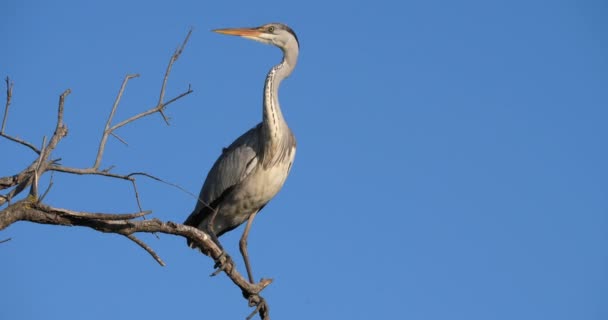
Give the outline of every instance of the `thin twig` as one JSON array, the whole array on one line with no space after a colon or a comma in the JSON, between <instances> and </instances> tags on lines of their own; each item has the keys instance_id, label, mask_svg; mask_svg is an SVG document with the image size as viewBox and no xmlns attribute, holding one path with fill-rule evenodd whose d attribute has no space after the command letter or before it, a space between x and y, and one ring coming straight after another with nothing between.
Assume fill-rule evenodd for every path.
<instances>
[{"instance_id":1,"label":"thin twig","mask_svg":"<svg viewBox=\"0 0 608 320\"><path fill-rule=\"evenodd\" d=\"M9 135L5 133L5 129L8 117L9 109L11 104L12 96L12 91L14 83L10 81L9 77L5 78L7 89L6 95L7 95L4 114L2 124L0 128L0 136L1 136L9 140L23 145L29 148L35 152L35 153L40 154L40 150L30 143L24 140Z\"/></svg>"},{"instance_id":2,"label":"thin twig","mask_svg":"<svg viewBox=\"0 0 608 320\"><path fill-rule=\"evenodd\" d=\"M36 163L35 168L33 175L33 178L30 190L30 196L37 198L38 196L38 188L39 178L42 173L42 160L46 152L47 148L46 139L48 139L44 135L41 149L41 153L38 158Z\"/></svg>"},{"instance_id":3,"label":"thin twig","mask_svg":"<svg viewBox=\"0 0 608 320\"><path fill-rule=\"evenodd\" d=\"M105 148L108 136L114 129L111 128L111 123L116 111L125 89L127 84L130 79L134 78L139 77L139 74L128 74L124 79L121 86L114 103L104 129L93 168L98 169L101 163L102 158Z\"/></svg>"},{"instance_id":4,"label":"thin twig","mask_svg":"<svg viewBox=\"0 0 608 320\"><path fill-rule=\"evenodd\" d=\"M14 83L10 81L9 77L5 77L7 78L5 80L7 89L6 92L6 100L5 111L0 132L4 133L6 123L8 115L8 111L11 103L12 97L12 91L14 84Z\"/></svg>"},{"instance_id":5,"label":"thin twig","mask_svg":"<svg viewBox=\"0 0 608 320\"><path fill-rule=\"evenodd\" d=\"M43 194L39 199L39 201L43 202L47 195L50 191L53 185L54 172L51 172L51 174L48 186L47 187L47 188Z\"/></svg>"},{"instance_id":6,"label":"thin twig","mask_svg":"<svg viewBox=\"0 0 608 320\"><path fill-rule=\"evenodd\" d=\"M24 140L20 139L16 137L11 136L4 133L0 132L0 136L1 136L7 139L25 146L32 150L33 151L38 154L40 154L40 150L39 150L32 144Z\"/></svg>"},{"instance_id":7,"label":"thin twig","mask_svg":"<svg viewBox=\"0 0 608 320\"><path fill-rule=\"evenodd\" d=\"M4 243L12 240L12 238L6 238L8 239L1 240L0 243Z\"/></svg>"},{"instance_id":8,"label":"thin twig","mask_svg":"<svg viewBox=\"0 0 608 320\"><path fill-rule=\"evenodd\" d=\"M262 306L259 303L254 310L246 317L246 320L249 320L253 318L260 310Z\"/></svg>"},{"instance_id":9,"label":"thin twig","mask_svg":"<svg viewBox=\"0 0 608 320\"><path fill-rule=\"evenodd\" d=\"M169 121L163 112L162 108L168 104L163 103L165 94L166 87L171 70L174 63L178 60L184 49L193 31L191 27L186 37L180 47L178 47L172 56L166 70L165 74L161 88L158 101L159 111L164 120L167 125L169 125ZM190 86L188 91L191 91Z\"/></svg>"},{"instance_id":10,"label":"thin twig","mask_svg":"<svg viewBox=\"0 0 608 320\"><path fill-rule=\"evenodd\" d=\"M143 211L139 196L139 191L138 193L137 185L135 179L133 179L131 180L134 191L135 196L138 207L140 211Z\"/></svg>"},{"instance_id":11,"label":"thin twig","mask_svg":"<svg viewBox=\"0 0 608 320\"><path fill-rule=\"evenodd\" d=\"M66 97L70 94L71 94L71 89L67 89L60 95L59 100L58 113L58 117L56 125L56 132L61 128L63 127L64 106Z\"/></svg>"},{"instance_id":12,"label":"thin twig","mask_svg":"<svg viewBox=\"0 0 608 320\"><path fill-rule=\"evenodd\" d=\"M115 168L115 165L110 165L108 168L101 170L101 172L108 173Z\"/></svg>"},{"instance_id":13,"label":"thin twig","mask_svg":"<svg viewBox=\"0 0 608 320\"><path fill-rule=\"evenodd\" d=\"M171 57L165 73L159 96L158 105L164 104L163 103L166 86L172 67L174 63L178 59L181 54L191 35L192 31L192 29L190 29L188 33L181 46L176 49L174 53Z\"/></svg>"},{"instance_id":14,"label":"thin twig","mask_svg":"<svg viewBox=\"0 0 608 320\"><path fill-rule=\"evenodd\" d=\"M94 168L75 168L56 165L49 166L49 170L80 175L97 175L120 179L127 180L131 181L133 179L124 175L116 174L109 172L106 170L98 170Z\"/></svg>"},{"instance_id":15,"label":"thin twig","mask_svg":"<svg viewBox=\"0 0 608 320\"><path fill-rule=\"evenodd\" d=\"M210 208L212 208L196 195L177 184L169 182L148 173L142 172L135 172L124 175L107 172L106 170L102 171L94 168L78 168L66 167L53 164L49 166L49 170L80 175L97 175L126 180L131 181L133 187L136 200L138 207L141 212L142 207L136 182L135 176L143 176L154 180L173 187L189 195L204 205Z\"/></svg>"},{"instance_id":16,"label":"thin twig","mask_svg":"<svg viewBox=\"0 0 608 320\"><path fill-rule=\"evenodd\" d=\"M135 172L127 175L125 176L127 177L131 177L137 175L139 175L144 176L162 183L173 187L187 194L198 201L200 203L210 209L215 210L215 209L201 199L195 194L189 191L177 184L169 182L157 177L147 173L143 172Z\"/></svg>"},{"instance_id":17,"label":"thin twig","mask_svg":"<svg viewBox=\"0 0 608 320\"><path fill-rule=\"evenodd\" d=\"M122 143L127 146L128 146L128 143L123 139L115 133L113 132L110 133L110 134Z\"/></svg>"},{"instance_id":18,"label":"thin twig","mask_svg":"<svg viewBox=\"0 0 608 320\"><path fill-rule=\"evenodd\" d=\"M49 170L73 174L84 175L97 175L126 180L130 181L135 184L135 180L134 176L143 176L154 180L173 187L187 194L209 208L214 209L212 208L195 194L189 191L177 184L170 182L164 180L148 173L142 172L135 172L124 175L98 170L94 168L78 168L66 167L58 165L52 164L49 168ZM141 206L136 186L134 184L134 188L139 209L141 210Z\"/></svg>"},{"instance_id":19,"label":"thin twig","mask_svg":"<svg viewBox=\"0 0 608 320\"><path fill-rule=\"evenodd\" d=\"M145 243L137 238L133 234L125 235L125 236L137 244L146 251L162 266L166 266L166 265L162 259L158 256L154 250Z\"/></svg>"},{"instance_id":20,"label":"thin twig","mask_svg":"<svg viewBox=\"0 0 608 320\"><path fill-rule=\"evenodd\" d=\"M188 86L188 90L171 99L165 103L163 104L163 108L164 108L183 97L193 92L191 85L190 83Z\"/></svg>"},{"instance_id":21,"label":"thin twig","mask_svg":"<svg viewBox=\"0 0 608 320\"><path fill-rule=\"evenodd\" d=\"M135 115L114 125L111 124L119 103L121 99L127 83L130 79L140 76L136 74L127 75L124 79L109 116L104 129L93 168L98 169L100 165L105 148L108 136L120 127L156 112L160 112L167 124L169 124L168 119L163 113L163 109L171 103L193 92L190 84L187 91L182 93L165 103L163 103L164 96L169 74L175 61L178 59L186 45L193 30L191 29L180 47L173 54L167 67L164 77L158 104L154 107L150 109ZM124 143L125 140L119 139Z\"/></svg>"}]
</instances>

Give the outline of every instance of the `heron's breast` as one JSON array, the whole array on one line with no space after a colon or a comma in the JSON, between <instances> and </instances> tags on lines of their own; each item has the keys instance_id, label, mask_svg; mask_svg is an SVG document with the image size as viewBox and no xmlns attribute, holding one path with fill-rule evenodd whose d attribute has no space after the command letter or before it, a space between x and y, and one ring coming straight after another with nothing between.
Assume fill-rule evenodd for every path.
<instances>
[{"instance_id":1,"label":"heron's breast","mask_svg":"<svg viewBox=\"0 0 608 320\"><path fill-rule=\"evenodd\" d=\"M280 162L270 168L266 168L260 166L245 180L239 193L243 201L249 205L246 206L252 205L258 207L263 205L272 199L280 190L283 186L288 176L293 159L293 155L288 161Z\"/></svg>"},{"instance_id":2,"label":"heron's breast","mask_svg":"<svg viewBox=\"0 0 608 320\"><path fill-rule=\"evenodd\" d=\"M289 163L282 163L267 169L261 168L253 175L250 183L255 193L266 203L278 193L285 183L289 170Z\"/></svg>"}]
</instances>

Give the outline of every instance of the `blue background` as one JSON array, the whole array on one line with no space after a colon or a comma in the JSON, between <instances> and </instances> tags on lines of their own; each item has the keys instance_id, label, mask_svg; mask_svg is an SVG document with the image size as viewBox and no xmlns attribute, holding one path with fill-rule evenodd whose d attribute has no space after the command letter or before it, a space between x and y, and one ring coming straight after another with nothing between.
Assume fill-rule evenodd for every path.
<instances>
[{"instance_id":1,"label":"blue background","mask_svg":"<svg viewBox=\"0 0 608 320\"><path fill-rule=\"evenodd\" d=\"M276 319L608 319L608 125L608 4L604 1L359 1L331 3L326 1L141 1L5 1L0 4L0 75L16 82L7 131L39 145L54 131L58 94L71 87L64 117L70 131L54 153L66 166L87 167L93 163L101 132L123 77L130 72L142 75L129 83L115 119L121 120L155 105L168 58L192 26L195 32L169 79L167 98L179 94L191 83L195 92L167 109L172 125L167 127L157 114L116 131L130 146L110 138L102 165L120 173L147 171L197 194L206 174L223 147L261 120L261 93L265 74L281 57L281 50L235 37L220 36L207 30L224 27L256 26L273 20L287 23L297 32L301 45L300 63L281 88L282 111L299 140L296 161L285 187L255 220L249 243L255 277L272 277L276 281L263 292ZM0 238L13 238L0 246L2 319L158 319L163 318L242 319L250 312L239 292L224 275L209 279L213 262L186 247L184 238L141 235L169 265L160 268L144 251L125 238L85 229L38 225L20 222L0 232ZM104 212L132 212L137 210L130 183L99 177L56 174L47 204L78 210ZM142 205L160 219L182 222L194 207L194 198L172 187L139 178ZM12 175L27 166L36 156L24 147L0 139L0 176ZM227 250L237 257L240 229L221 238Z\"/></svg>"}]
</instances>

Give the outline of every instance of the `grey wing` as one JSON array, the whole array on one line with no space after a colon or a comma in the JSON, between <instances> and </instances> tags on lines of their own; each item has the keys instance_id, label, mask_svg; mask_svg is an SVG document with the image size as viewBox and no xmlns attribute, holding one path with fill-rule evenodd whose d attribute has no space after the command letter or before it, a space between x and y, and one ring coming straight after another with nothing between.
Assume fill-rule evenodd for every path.
<instances>
[{"instance_id":1,"label":"grey wing","mask_svg":"<svg viewBox=\"0 0 608 320\"><path fill-rule=\"evenodd\" d=\"M261 127L260 123L235 140L230 146L224 149L221 155L217 160L208 174L199 196L199 198L208 205L212 205L233 187L243 181L253 170L258 164L259 134ZM199 201L197 201L197 205L192 213L188 218L185 224L196 226L201 222L210 211L208 207Z\"/></svg>"}]
</instances>

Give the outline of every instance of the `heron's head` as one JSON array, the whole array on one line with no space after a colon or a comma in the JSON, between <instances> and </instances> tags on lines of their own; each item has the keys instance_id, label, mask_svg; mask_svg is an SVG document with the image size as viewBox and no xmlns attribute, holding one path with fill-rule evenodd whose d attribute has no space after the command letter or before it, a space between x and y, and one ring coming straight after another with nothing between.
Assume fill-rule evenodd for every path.
<instances>
[{"instance_id":1,"label":"heron's head","mask_svg":"<svg viewBox=\"0 0 608 320\"><path fill-rule=\"evenodd\" d=\"M239 36L264 43L274 45L284 50L284 51L291 47L299 48L299 43L296 34L291 28L284 24L280 23L269 23L259 27L249 28L235 28L217 29L212 31L222 34Z\"/></svg>"}]
</instances>

